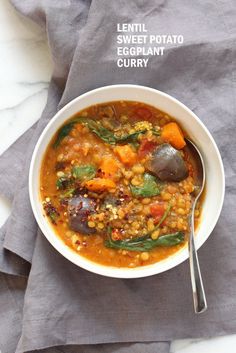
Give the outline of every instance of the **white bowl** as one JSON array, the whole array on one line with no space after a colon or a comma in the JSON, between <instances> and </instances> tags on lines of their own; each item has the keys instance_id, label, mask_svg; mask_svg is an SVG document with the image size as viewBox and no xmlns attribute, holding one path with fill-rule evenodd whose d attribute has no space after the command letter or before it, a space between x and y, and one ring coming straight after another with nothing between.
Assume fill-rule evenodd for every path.
<instances>
[{"instance_id":1,"label":"white bowl","mask_svg":"<svg viewBox=\"0 0 236 353\"><path fill-rule=\"evenodd\" d=\"M92 105L112 101L124 100L137 101L149 104L169 114L177 120L199 148L202 153L205 164L206 172L206 193L202 213L202 220L197 230L196 241L197 248L199 248L207 239L213 230L221 212L224 197L225 183L223 166L219 151L213 138L207 129L195 114L184 105L174 98L164 93L157 90L141 86L133 85L114 85L95 89L76 98L60 110L50 121L42 133L34 150L31 162L29 177L29 192L32 209L39 226L46 237L56 250L73 263L85 269L98 274L111 277L122 278L133 278L144 277L160 273L176 266L188 258L188 251L186 246L175 254L157 263L141 267L133 268L120 268L101 265L89 260L70 249L55 233L47 218L43 216L44 212L41 202L39 190L39 183L40 169L45 150L58 128L69 118L76 113Z\"/></svg>"}]
</instances>

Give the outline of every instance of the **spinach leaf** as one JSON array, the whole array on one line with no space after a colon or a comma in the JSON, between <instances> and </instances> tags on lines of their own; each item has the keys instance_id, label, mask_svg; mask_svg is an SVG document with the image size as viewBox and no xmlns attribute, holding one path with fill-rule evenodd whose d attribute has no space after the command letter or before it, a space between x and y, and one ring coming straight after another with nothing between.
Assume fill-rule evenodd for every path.
<instances>
[{"instance_id":1,"label":"spinach leaf","mask_svg":"<svg viewBox=\"0 0 236 353\"><path fill-rule=\"evenodd\" d=\"M59 190L64 189L64 183L65 179L63 178L59 178L58 180L57 178L56 185L57 189L61 189Z\"/></svg>"},{"instance_id":2,"label":"spinach leaf","mask_svg":"<svg viewBox=\"0 0 236 353\"><path fill-rule=\"evenodd\" d=\"M91 131L104 141L110 144L114 144L116 143L116 139L113 132L110 130L102 126L102 124L98 121L96 121L90 118L80 117L79 117L75 120L77 120L77 123L81 123L87 126L89 129Z\"/></svg>"},{"instance_id":3,"label":"spinach leaf","mask_svg":"<svg viewBox=\"0 0 236 353\"><path fill-rule=\"evenodd\" d=\"M77 121L73 120L72 121L63 126L59 129L55 140L53 144L53 148L57 148L65 137L70 133Z\"/></svg>"},{"instance_id":4,"label":"spinach leaf","mask_svg":"<svg viewBox=\"0 0 236 353\"><path fill-rule=\"evenodd\" d=\"M160 194L160 188L157 182L157 178L154 176L148 173L145 173L144 176L144 181L142 186L136 186L130 185L130 189L133 196L140 197L150 197L155 196Z\"/></svg>"},{"instance_id":5,"label":"spinach leaf","mask_svg":"<svg viewBox=\"0 0 236 353\"><path fill-rule=\"evenodd\" d=\"M90 180L91 179L95 177L96 173L96 169L94 166L90 165L84 165L82 166L74 166L72 169L72 176L76 179L80 181Z\"/></svg>"},{"instance_id":6,"label":"spinach leaf","mask_svg":"<svg viewBox=\"0 0 236 353\"><path fill-rule=\"evenodd\" d=\"M84 124L94 133L105 142L110 143L108 144L126 143L130 142L133 143L138 141L138 138L140 134L144 134L147 130L142 130L134 132L135 133L128 134L121 136L117 136L110 130L102 126L100 122L89 118L85 118L81 117L78 122L80 122Z\"/></svg>"},{"instance_id":7,"label":"spinach leaf","mask_svg":"<svg viewBox=\"0 0 236 353\"><path fill-rule=\"evenodd\" d=\"M115 241L110 238L105 241L105 246L109 248L120 249L128 250L133 251L149 251L159 246L164 246L166 247L178 245L184 241L184 233L182 232L178 232L174 233L163 235L158 238L154 240L152 238L145 236L137 238L126 240L117 240Z\"/></svg>"},{"instance_id":8,"label":"spinach leaf","mask_svg":"<svg viewBox=\"0 0 236 353\"><path fill-rule=\"evenodd\" d=\"M73 128L75 124L80 123L85 125L94 133L104 141L110 144L114 144L116 143L116 139L112 131L109 130L102 126L101 123L94 120L90 118L81 117L77 117L65 125L60 128L57 134L56 140L55 141L53 145L54 148L57 148L60 144L63 139L70 133Z\"/></svg>"},{"instance_id":9,"label":"spinach leaf","mask_svg":"<svg viewBox=\"0 0 236 353\"><path fill-rule=\"evenodd\" d=\"M60 195L60 198L63 199L73 196L73 192L74 193L76 189L74 188L70 188L72 189L67 190L65 193Z\"/></svg>"},{"instance_id":10,"label":"spinach leaf","mask_svg":"<svg viewBox=\"0 0 236 353\"><path fill-rule=\"evenodd\" d=\"M180 232L169 234L170 235L160 236L158 239L154 240L150 237L152 233L158 229L164 221L168 215L170 211L172 206L169 204L165 212L160 220L154 229L146 234L145 235L128 240L124 240L114 241L111 239L112 229L111 227L108 227L107 233L109 238L108 239L105 243L106 246L120 249L124 249L128 250L139 251L148 250L148 247L152 247L149 250L157 246L166 246L163 244L167 243L166 247L167 246L176 245L175 242L178 242L181 238ZM170 243L174 241L174 245ZM137 250L137 245L139 248L139 250ZM145 249L142 249L144 245ZM158 242L156 240L160 239ZM183 232L182 235L184 236ZM127 247L128 245L129 249Z\"/></svg>"},{"instance_id":11,"label":"spinach leaf","mask_svg":"<svg viewBox=\"0 0 236 353\"><path fill-rule=\"evenodd\" d=\"M65 176L64 178L64 176L59 178L58 178L56 182L56 185L57 189L61 190L65 190L66 189L70 186L71 186L73 182L72 181L70 177Z\"/></svg>"},{"instance_id":12,"label":"spinach leaf","mask_svg":"<svg viewBox=\"0 0 236 353\"><path fill-rule=\"evenodd\" d=\"M70 133L73 128L75 124L80 123L88 127L90 131L97 135L100 139L107 143L112 145L120 143L129 143L127 142L133 143L137 142L140 134L146 133L146 129L142 130L129 134L118 137L110 130L106 128L98 121L85 117L77 117L71 121L60 128L57 134L56 140L53 145L54 149L58 147L63 139ZM152 130L155 135L159 135L160 133L154 129Z\"/></svg>"}]
</instances>

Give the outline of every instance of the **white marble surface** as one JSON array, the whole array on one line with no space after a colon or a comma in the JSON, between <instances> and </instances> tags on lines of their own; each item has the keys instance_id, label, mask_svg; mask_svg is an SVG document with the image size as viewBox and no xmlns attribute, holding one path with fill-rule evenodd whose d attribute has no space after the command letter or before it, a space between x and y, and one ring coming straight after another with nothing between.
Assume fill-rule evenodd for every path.
<instances>
[{"instance_id":1,"label":"white marble surface","mask_svg":"<svg viewBox=\"0 0 236 353\"><path fill-rule=\"evenodd\" d=\"M52 70L52 66L47 45L45 33L37 26L29 20L20 16L10 4L8 0L0 0L0 154L4 152L19 136L39 118L46 102L47 90ZM171 349L171 353L227 353L235 351L236 343L236 335L225 336L225 337L194 340L180 340L172 342ZM8 201L0 198L0 225L3 224L10 211L10 205Z\"/></svg>"}]
</instances>

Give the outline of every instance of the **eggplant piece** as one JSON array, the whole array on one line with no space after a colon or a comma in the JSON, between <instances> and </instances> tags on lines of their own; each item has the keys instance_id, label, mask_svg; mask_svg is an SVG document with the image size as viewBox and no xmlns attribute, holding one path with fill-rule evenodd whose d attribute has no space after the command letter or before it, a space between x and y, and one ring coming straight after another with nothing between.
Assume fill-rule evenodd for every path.
<instances>
[{"instance_id":1,"label":"eggplant piece","mask_svg":"<svg viewBox=\"0 0 236 353\"><path fill-rule=\"evenodd\" d=\"M188 175L188 170L185 162L182 157L180 152L167 143L164 143L153 151L151 155L151 159L147 163L147 169L155 175L162 181L172 181L176 182L185 179Z\"/></svg>"},{"instance_id":2,"label":"eggplant piece","mask_svg":"<svg viewBox=\"0 0 236 353\"><path fill-rule=\"evenodd\" d=\"M95 213L96 202L93 199L80 195L70 199L68 202L68 209L69 227L71 230L82 233L87 235L95 233L97 231L93 228L88 227L88 216L93 213Z\"/></svg>"}]
</instances>

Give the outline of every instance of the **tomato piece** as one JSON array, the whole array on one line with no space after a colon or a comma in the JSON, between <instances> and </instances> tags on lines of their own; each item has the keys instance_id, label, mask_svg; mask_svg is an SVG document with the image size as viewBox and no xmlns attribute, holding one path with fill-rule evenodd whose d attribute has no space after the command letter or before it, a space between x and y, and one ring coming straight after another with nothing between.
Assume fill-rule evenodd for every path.
<instances>
[{"instance_id":1,"label":"tomato piece","mask_svg":"<svg viewBox=\"0 0 236 353\"><path fill-rule=\"evenodd\" d=\"M149 109L142 107L140 107L135 110L135 115L136 115L141 118L145 120L147 120L151 118L152 117L152 113Z\"/></svg>"},{"instance_id":2,"label":"tomato piece","mask_svg":"<svg viewBox=\"0 0 236 353\"><path fill-rule=\"evenodd\" d=\"M141 142L138 152L138 155L140 158L144 158L147 154L154 150L154 149L157 145L157 143L153 141L149 141L149 140L144 138Z\"/></svg>"},{"instance_id":3,"label":"tomato piece","mask_svg":"<svg viewBox=\"0 0 236 353\"><path fill-rule=\"evenodd\" d=\"M153 217L160 216L162 216L164 214L165 210L164 203L160 202L155 202L150 205L150 212Z\"/></svg>"},{"instance_id":4,"label":"tomato piece","mask_svg":"<svg viewBox=\"0 0 236 353\"><path fill-rule=\"evenodd\" d=\"M158 202L156 202L150 205L150 212L151 214L154 219L154 223L158 223L162 217L164 215L165 211L164 203Z\"/></svg>"}]
</instances>

